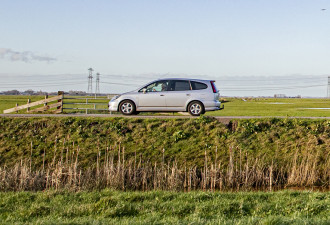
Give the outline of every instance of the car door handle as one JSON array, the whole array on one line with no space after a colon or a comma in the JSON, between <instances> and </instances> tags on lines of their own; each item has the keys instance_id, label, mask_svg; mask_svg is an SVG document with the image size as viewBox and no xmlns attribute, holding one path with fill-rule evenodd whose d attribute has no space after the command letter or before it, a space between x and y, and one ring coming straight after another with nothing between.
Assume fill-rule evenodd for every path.
<instances>
[{"instance_id":1,"label":"car door handle","mask_svg":"<svg viewBox=\"0 0 330 225\"><path fill-rule=\"evenodd\" d=\"M190 94L186 94L186 96L190 96Z\"/></svg>"},{"instance_id":2,"label":"car door handle","mask_svg":"<svg viewBox=\"0 0 330 225\"><path fill-rule=\"evenodd\" d=\"M162 93L160 96L164 96Z\"/></svg>"}]
</instances>

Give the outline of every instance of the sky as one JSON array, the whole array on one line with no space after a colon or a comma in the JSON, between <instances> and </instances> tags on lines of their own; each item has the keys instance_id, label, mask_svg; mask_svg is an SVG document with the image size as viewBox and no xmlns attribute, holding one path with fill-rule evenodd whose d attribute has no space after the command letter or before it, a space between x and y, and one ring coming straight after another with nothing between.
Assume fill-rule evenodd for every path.
<instances>
[{"instance_id":1,"label":"sky","mask_svg":"<svg viewBox=\"0 0 330 225\"><path fill-rule=\"evenodd\" d=\"M46 91L69 90L78 90L87 91L88 68L92 67L95 73L100 72L100 88L102 93L118 93L132 90L154 79L168 77L186 77L206 79L214 79L221 93L228 96L270 96L278 94L325 97L327 93L327 81L330 71L330 0L278 0L274 1L254 0L138 0L58 0L54 1L34 0L0 0L0 91L16 89L21 90L33 89Z\"/></svg>"}]
</instances>

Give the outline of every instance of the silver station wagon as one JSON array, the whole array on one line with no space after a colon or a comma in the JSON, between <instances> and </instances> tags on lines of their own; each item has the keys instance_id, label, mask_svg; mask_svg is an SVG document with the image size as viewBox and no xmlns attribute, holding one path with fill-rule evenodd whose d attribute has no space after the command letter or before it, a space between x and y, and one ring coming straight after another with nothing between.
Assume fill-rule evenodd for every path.
<instances>
[{"instance_id":1,"label":"silver station wagon","mask_svg":"<svg viewBox=\"0 0 330 225\"><path fill-rule=\"evenodd\" d=\"M151 82L136 90L113 97L109 103L109 111L118 111L125 115L130 115L137 114L140 112L188 112L195 117L205 113L207 111L211 111L220 110L219 93L215 85L215 81L211 80L185 79L179 79L161 79Z\"/></svg>"}]
</instances>

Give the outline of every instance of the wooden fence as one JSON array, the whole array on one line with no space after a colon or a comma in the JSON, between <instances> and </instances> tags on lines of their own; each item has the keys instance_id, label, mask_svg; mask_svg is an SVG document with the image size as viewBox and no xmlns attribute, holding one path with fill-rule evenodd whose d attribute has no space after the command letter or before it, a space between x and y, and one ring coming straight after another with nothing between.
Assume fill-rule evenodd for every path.
<instances>
[{"instance_id":1,"label":"wooden fence","mask_svg":"<svg viewBox=\"0 0 330 225\"><path fill-rule=\"evenodd\" d=\"M64 100L63 104L64 104L63 110L65 110L65 112L83 112L87 114L91 112L98 113L104 112L105 113L109 113L108 108L108 103L110 100L114 95L108 95L108 97L75 97L71 96L69 97L65 97Z\"/></svg>"},{"instance_id":2,"label":"wooden fence","mask_svg":"<svg viewBox=\"0 0 330 225\"><path fill-rule=\"evenodd\" d=\"M115 95L110 95L103 97L94 97L88 96L84 97L64 96L64 92L58 92L58 96L48 98L48 96L45 96L45 99L33 102L29 99L27 100L27 104L21 105L16 104L16 107L4 110L3 113L7 114L8 113L18 112L24 109L29 113L39 112L56 113L87 113L85 114L92 113L109 113L108 108L108 101ZM37 108L35 107L39 105L44 105Z\"/></svg>"},{"instance_id":3,"label":"wooden fence","mask_svg":"<svg viewBox=\"0 0 330 225\"><path fill-rule=\"evenodd\" d=\"M16 107L4 110L3 113L6 114L14 112L18 112L21 110L26 109L28 113L33 112L46 112L46 111L54 113L62 113L63 111L63 103L64 93L60 91L59 91L57 96L49 98L48 99L48 95L45 96L45 99L34 102L31 102L28 98L28 103L24 105L20 105L20 107L16 102ZM33 107L38 106L40 105L44 105L42 106L37 108L31 109ZM56 108L55 110L50 110L53 109ZM56 102L54 103L51 102ZM48 103L53 103L51 104Z\"/></svg>"}]
</instances>

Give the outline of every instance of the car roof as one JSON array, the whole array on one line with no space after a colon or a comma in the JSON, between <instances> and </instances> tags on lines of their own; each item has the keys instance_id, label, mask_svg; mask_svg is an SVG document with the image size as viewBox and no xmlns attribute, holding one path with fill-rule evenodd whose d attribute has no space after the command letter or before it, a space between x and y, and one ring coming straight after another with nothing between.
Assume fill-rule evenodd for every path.
<instances>
[{"instance_id":1,"label":"car roof","mask_svg":"<svg viewBox=\"0 0 330 225\"><path fill-rule=\"evenodd\" d=\"M194 78L162 78L155 80L152 82L156 81L165 80L182 80L197 81L205 81L203 82L211 81L215 81L213 80L198 79Z\"/></svg>"},{"instance_id":2,"label":"car roof","mask_svg":"<svg viewBox=\"0 0 330 225\"><path fill-rule=\"evenodd\" d=\"M157 79L150 82L142 86L135 90L135 91L139 90L147 85L148 85L154 82L165 80L182 80L197 81L206 82L215 81L213 80L208 80L200 79L184 78L159 78L161 79Z\"/></svg>"}]
</instances>

